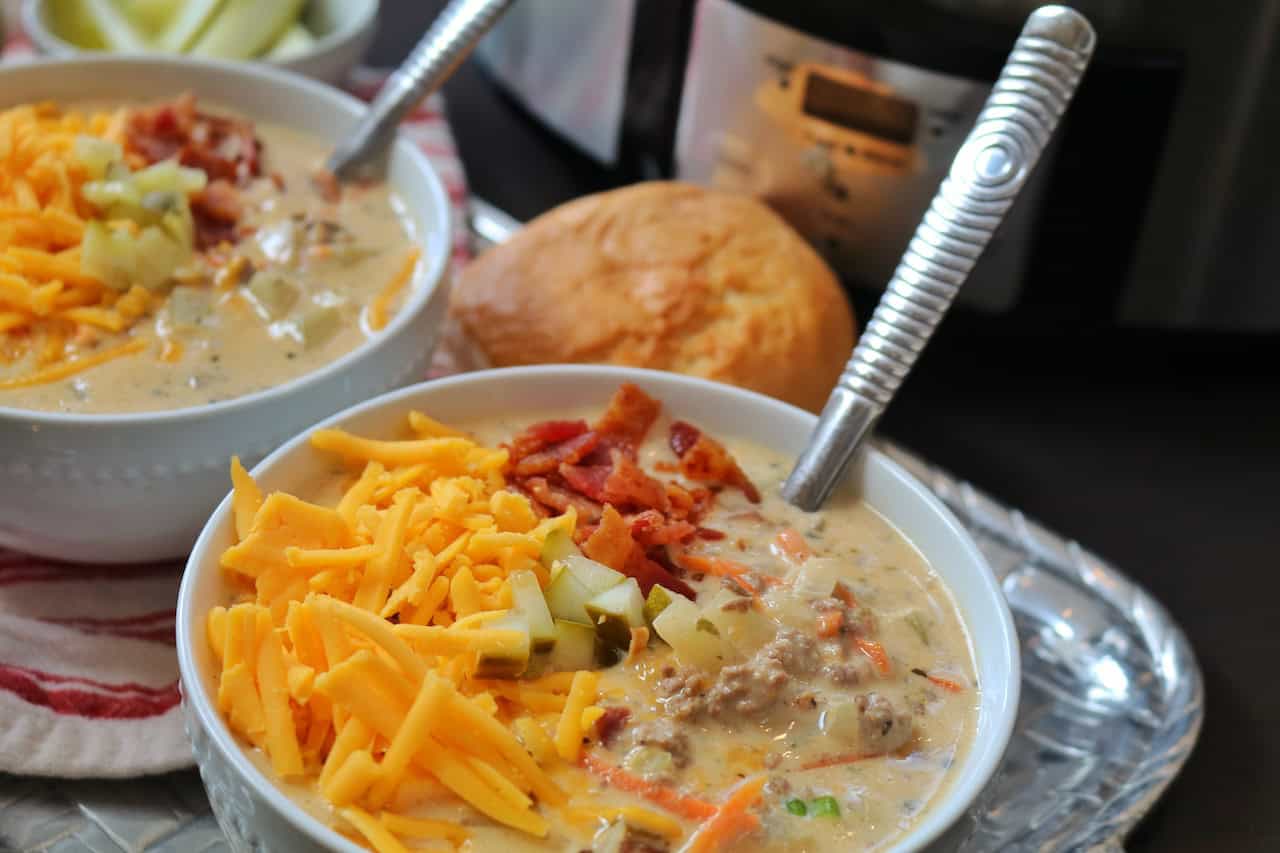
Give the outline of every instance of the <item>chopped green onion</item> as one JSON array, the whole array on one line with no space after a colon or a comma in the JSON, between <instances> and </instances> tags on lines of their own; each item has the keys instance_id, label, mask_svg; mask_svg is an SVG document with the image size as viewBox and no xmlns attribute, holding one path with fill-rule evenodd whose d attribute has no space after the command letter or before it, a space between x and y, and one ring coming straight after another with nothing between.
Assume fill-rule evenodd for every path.
<instances>
[{"instance_id":1,"label":"chopped green onion","mask_svg":"<svg viewBox=\"0 0 1280 853\"><path fill-rule=\"evenodd\" d=\"M812 803L812 814L817 817L828 817L837 818L841 815L838 803L833 796L824 796L816 799Z\"/></svg>"},{"instance_id":2,"label":"chopped green onion","mask_svg":"<svg viewBox=\"0 0 1280 853\"><path fill-rule=\"evenodd\" d=\"M786 802L785 807L790 814L797 816L806 816L807 812L807 808L804 802L799 799L793 799Z\"/></svg>"}]
</instances>

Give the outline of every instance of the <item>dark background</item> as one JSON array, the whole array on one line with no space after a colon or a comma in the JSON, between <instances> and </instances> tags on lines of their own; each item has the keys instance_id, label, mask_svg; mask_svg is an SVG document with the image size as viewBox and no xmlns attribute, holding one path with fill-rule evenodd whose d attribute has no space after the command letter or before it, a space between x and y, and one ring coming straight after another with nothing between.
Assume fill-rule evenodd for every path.
<instances>
[{"instance_id":1,"label":"dark background","mask_svg":"<svg viewBox=\"0 0 1280 853\"><path fill-rule=\"evenodd\" d=\"M1183 773L1126 845L1129 851L1280 850L1280 638L1280 337L1073 327L1022 335L1004 323L958 315L945 322L883 421L881 432L1110 560L1156 594L1190 635L1206 677L1207 716L1199 744ZM469 63L445 87L449 115L472 192L523 220L579 195L616 185L607 172L536 124ZM392 65L407 53L442 4L439 0L386 0L371 63ZM870 315L866 297L858 296L858 317ZM1095 271L1105 286L1108 269Z\"/></svg>"}]
</instances>

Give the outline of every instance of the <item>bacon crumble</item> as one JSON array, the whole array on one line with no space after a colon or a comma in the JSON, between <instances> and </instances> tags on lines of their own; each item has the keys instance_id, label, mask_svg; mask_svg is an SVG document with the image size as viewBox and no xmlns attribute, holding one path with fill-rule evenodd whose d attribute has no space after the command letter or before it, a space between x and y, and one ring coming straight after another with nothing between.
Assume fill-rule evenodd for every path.
<instances>
[{"instance_id":1,"label":"bacon crumble","mask_svg":"<svg viewBox=\"0 0 1280 853\"><path fill-rule=\"evenodd\" d=\"M195 95L187 93L171 101L129 112L124 133L125 151L148 165L175 158L181 165L205 171L209 182L206 188L192 197L191 207L196 229L196 246L203 250L225 242L235 242L243 235L237 226L241 213L238 188L261 175L261 144L249 120L205 113L197 110Z\"/></svg>"},{"instance_id":2,"label":"bacon crumble","mask_svg":"<svg viewBox=\"0 0 1280 853\"><path fill-rule=\"evenodd\" d=\"M655 471L674 471L702 485L689 486L674 480L663 482L639 466L636 453L661 413L661 404L634 384L622 384L595 425L581 420L550 420L529 425L505 445L510 455L507 473L512 486L529 496L542 513L562 513L572 505L580 516L575 538L588 556L638 580L645 595L654 584L694 599L695 591L679 577L684 573L667 549L680 549L697 540L724 539L724 533L698 525L715 503L715 488L739 487L750 500L759 502L759 493L725 448L683 420L672 423L670 442L680 464L655 464Z\"/></svg>"}]
</instances>

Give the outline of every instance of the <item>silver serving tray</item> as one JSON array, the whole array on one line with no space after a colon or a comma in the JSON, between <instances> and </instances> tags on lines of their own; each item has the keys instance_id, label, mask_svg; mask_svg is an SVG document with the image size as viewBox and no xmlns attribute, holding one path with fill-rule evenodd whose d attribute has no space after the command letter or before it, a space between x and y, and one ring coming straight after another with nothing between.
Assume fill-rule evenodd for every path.
<instances>
[{"instance_id":1,"label":"silver serving tray","mask_svg":"<svg viewBox=\"0 0 1280 853\"><path fill-rule=\"evenodd\" d=\"M1181 769L1196 742L1203 718L1203 678L1185 635L1159 603L1112 565L901 448L881 440L877 444L933 490L964 523L992 565L1012 608L1022 648L1022 697L1015 733L1000 770L972 809L938 846L958 851L1035 850L1071 851L1122 850L1124 839ZM0 776L0 851L196 853L229 850L213 818L195 770L125 782L63 781ZM504 214L482 205L473 211L471 226L478 242L497 242L519 226Z\"/></svg>"}]
</instances>

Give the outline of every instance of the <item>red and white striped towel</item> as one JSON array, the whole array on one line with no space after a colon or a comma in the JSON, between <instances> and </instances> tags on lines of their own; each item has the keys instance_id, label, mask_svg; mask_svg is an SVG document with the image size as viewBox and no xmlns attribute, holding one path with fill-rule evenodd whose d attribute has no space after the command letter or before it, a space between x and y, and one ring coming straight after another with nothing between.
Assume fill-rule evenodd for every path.
<instances>
[{"instance_id":1,"label":"red and white striped towel","mask_svg":"<svg viewBox=\"0 0 1280 853\"><path fill-rule=\"evenodd\" d=\"M192 754L181 723L174 638L175 601L182 567L180 563L100 567L63 564L0 549L0 772L53 777L127 777L165 772L192 764ZM454 262L467 259L465 220L466 183L439 96L434 96L407 118L402 131L428 155L446 187L454 209ZM349 89L366 100L374 95L387 73L363 68L354 75ZM31 56L31 45L19 32L11 32L0 54L0 62L20 61ZM437 362L435 372L448 372L448 362Z\"/></svg>"}]
</instances>

